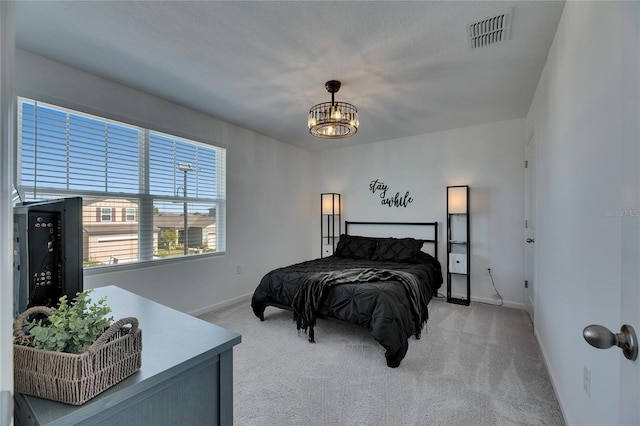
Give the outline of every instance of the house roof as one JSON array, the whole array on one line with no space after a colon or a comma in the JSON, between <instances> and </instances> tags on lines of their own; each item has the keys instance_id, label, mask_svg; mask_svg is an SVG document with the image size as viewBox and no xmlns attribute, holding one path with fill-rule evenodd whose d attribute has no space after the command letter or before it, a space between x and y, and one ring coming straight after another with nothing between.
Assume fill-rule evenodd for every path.
<instances>
[{"instance_id":1,"label":"house roof","mask_svg":"<svg viewBox=\"0 0 640 426\"><path fill-rule=\"evenodd\" d=\"M103 235L112 234L138 234L138 222L92 222L88 223L84 222L83 225L83 230L90 234L99 234Z\"/></svg>"},{"instance_id":2,"label":"house roof","mask_svg":"<svg viewBox=\"0 0 640 426\"><path fill-rule=\"evenodd\" d=\"M84 222L83 227L84 231L91 234L100 234L104 235L111 234L125 234L138 232L138 222ZM163 213L154 217L154 231L164 228L181 229L184 224L182 215L169 213ZM190 228L205 228L216 224L216 220L215 216L196 215L189 215L188 222Z\"/></svg>"},{"instance_id":3,"label":"house roof","mask_svg":"<svg viewBox=\"0 0 640 426\"><path fill-rule=\"evenodd\" d=\"M154 216L154 227L161 228L173 228L178 229L183 227L184 221L184 216L179 214L167 213L163 213ZM215 224L216 220L215 216L197 215L188 215L188 223L189 227L204 228Z\"/></svg>"}]
</instances>

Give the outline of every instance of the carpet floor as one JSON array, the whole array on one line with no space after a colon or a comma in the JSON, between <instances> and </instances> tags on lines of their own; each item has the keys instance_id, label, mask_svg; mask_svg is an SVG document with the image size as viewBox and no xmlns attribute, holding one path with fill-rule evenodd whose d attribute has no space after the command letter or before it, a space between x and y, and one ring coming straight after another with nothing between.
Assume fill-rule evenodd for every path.
<instances>
[{"instance_id":1,"label":"carpet floor","mask_svg":"<svg viewBox=\"0 0 640 426\"><path fill-rule=\"evenodd\" d=\"M383 349L365 329L320 319L316 328L316 344L310 344L304 333L299 336L292 318L292 313L269 307L262 323L254 316L248 301L204 314L200 318L242 334L242 343L234 348L234 425L246 426L316 425L320 426L365 425L564 425L564 421L527 314L520 310L474 303L467 307L434 300L429 304L430 318L420 340L411 338L407 355L398 368L387 368Z\"/></svg>"}]
</instances>

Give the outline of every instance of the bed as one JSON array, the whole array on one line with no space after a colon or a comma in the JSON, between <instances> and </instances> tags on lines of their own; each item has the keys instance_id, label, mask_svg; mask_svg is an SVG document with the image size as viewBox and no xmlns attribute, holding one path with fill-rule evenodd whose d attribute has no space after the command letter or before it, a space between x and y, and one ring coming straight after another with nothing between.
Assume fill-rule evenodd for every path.
<instances>
[{"instance_id":1,"label":"bed","mask_svg":"<svg viewBox=\"0 0 640 426\"><path fill-rule=\"evenodd\" d=\"M341 235L334 255L275 269L269 272L262 278L253 295L251 304L254 314L263 322L266 306L272 306L293 311L297 329L306 331L310 342L315 342L315 327L317 318L327 318L361 326L370 330L372 337L386 349L385 356L388 367L398 367L407 353L410 337L420 338L421 332L428 318L428 303L435 296L443 281L440 264L437 260L438 235L437 222L406 223L394 222L345 222L345 234ZM398 232L381 231L385 229L402 229L402 236L410 229L411 235L427 235L423 237L398 236ZM387 237L371 237L363 235L395 235ZM375 230L371 234L363 230L370 228Z\"/></svg>"}]
</instances>

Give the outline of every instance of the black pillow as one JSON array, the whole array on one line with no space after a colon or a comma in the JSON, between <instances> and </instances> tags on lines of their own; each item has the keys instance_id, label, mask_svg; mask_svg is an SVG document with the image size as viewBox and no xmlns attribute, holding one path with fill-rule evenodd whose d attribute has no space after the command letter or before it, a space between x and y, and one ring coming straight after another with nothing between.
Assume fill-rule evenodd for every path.
<instances>
[{"instance_id":1,"label":"black pillow","mask_svg":"<svg viewBox=\"0 0 640 426\"><path fill-rule=\"evenodd\" d=\"M382 239L378 239L378 244L371 260L392 261L404 263L415 263L418 259L418 255L420 252L423 245L423 241L410 238L386 238Z\"/></svg>"},{"instance_id":2,"label":"black pillow","mask_svg":"<svg viewBox=\"0 0 640 426\"><path fill-rule=\"evenodd\" d=\"M376 248L376 241L366 237L346 235L347 234L342 234L337 245L335 253L336 256L344 258L363 259L370 260Z\"/></svg>"}]
</instances>

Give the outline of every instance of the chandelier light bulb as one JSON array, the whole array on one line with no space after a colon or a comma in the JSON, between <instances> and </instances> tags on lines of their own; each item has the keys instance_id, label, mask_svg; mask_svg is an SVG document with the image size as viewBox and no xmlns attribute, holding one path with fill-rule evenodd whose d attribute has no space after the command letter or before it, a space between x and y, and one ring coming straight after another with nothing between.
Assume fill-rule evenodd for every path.
<instances>
[{"instance_id":1,"label":"chandelier light bulb","mask_svg":"<svg viewBox=\"0 0 640 426\"><path fill-rule=\"evenodd\" d=\"M331 117L334 120L338 120L338 121L342 119L342 115L341 111L339 107L333 107Z\"/></svg>"}]
</instances>

